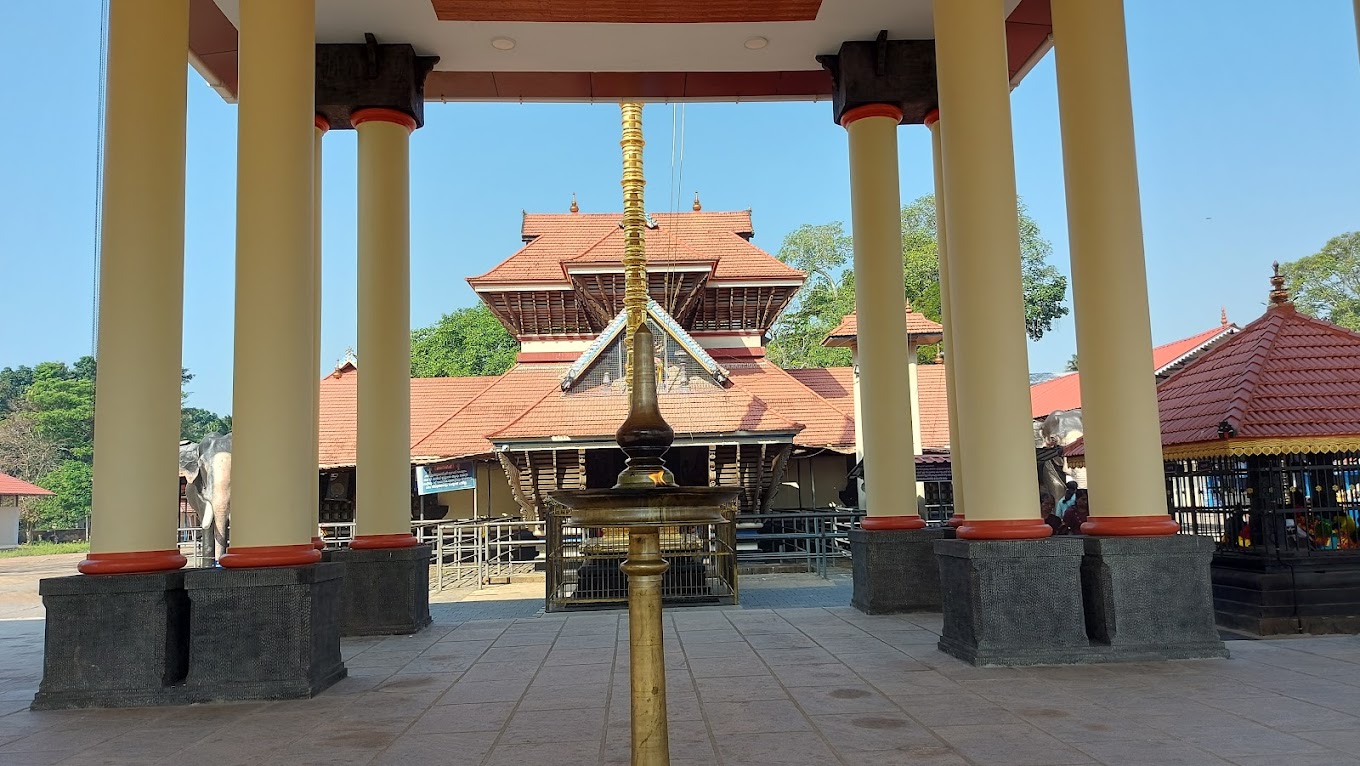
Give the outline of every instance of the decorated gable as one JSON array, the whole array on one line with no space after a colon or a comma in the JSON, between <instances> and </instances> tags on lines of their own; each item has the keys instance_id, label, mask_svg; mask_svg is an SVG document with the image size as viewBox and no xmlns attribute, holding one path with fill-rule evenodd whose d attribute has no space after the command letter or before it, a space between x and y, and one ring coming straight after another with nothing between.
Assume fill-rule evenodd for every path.
<instances>
[{"instance_id":1,"label":"decorated gable","mask_svg":"<svg viewBox=\"0 0 1360 766\"><path fill-rule=\"evenodd\" d=\"M664 395L722 388L729 374L655 302L648 303L646 322L653 333L658 393ZM624 394L627 355L624 347L625 337L626 313L621 311L563 376L561 390L571 393L611 393Z\"/></svg>"}]
</instances>

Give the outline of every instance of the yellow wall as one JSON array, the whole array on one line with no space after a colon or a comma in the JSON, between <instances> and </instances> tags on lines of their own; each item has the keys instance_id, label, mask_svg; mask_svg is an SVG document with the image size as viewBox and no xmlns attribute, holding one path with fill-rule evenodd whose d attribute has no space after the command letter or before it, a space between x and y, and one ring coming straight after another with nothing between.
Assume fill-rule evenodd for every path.
<instances>
[{"instance_id":1,"label":"yellow wall","mask_svg":"<svg viewBox=\"0 0 1360 766\"><path fill-rule=\"evenodd\" d=\"M498 462L477 462L476 467L476 477L477 485L474 489L439 493L439 504L449 506L449 512L445 518L450 520L472 518L474 514L474 494L476 505L476 515L481 516L522 515L523 511L514 500L509 482Z\"/></svg>"}]
</instances>

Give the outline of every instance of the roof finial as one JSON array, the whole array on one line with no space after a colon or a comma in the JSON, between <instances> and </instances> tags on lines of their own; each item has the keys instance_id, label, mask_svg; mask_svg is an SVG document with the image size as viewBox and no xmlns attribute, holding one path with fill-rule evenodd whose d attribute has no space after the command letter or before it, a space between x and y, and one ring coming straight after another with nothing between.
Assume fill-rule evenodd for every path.
<instances>
[{"instance_id":1,"label":"roof finial","mask_svg":"<svg viewBox=\"0 0 1360 766\"><path fill-rule=\"evenodd\" d=\"M696 190L695 194L694 199L692 206L693 211L697 212L701 211L702 207L699 196L699 194Z\"/></svg>"},{"instance_id":2,"label":"roof finial","mask_svg":"<svg viewBox=\"0 0 1360 766\"><path fill-rule=\"evenodd\" d=\"M935 358L935 364L943 364L945 360L942 348L936 350L937 352Z\"/></svg>"},{"instance_id":3,"label":"roof finial","mask_svg":"<svg viewBox=\"0 0 1360 766\"><path fill-rule=\"evenodd\" d=\"M1290 303L1290 295L1288 290L1284 287L1285 281L1285 277L1280 274L1280 264L1276 260L1273 264L1273 275L1270 279L1272 289L1269 295L1269 300L1272 305L1282 305Z\"/></svg>"},{"instance_id":4,"label":"roof finial","mask_svg":"<svg viewBox=\"0 0 1360 766\"><path fill-rule=\"evenodd\" d=\"M1221 308L1221 326L1226 327L1229 323L1226 311L1226 307L1224 304Z\"/></svg>"},{"instance_id":5,"label":"roof finial","mask_svg":"<svg viewBox=\"0 0 1360 766\"><path fill-rule=\"evenodd\" d=\"M578 213L580 209L576 199L576 195L573 191L572 198L569 210L572 213Z\"/></svg>"}]
</instances>

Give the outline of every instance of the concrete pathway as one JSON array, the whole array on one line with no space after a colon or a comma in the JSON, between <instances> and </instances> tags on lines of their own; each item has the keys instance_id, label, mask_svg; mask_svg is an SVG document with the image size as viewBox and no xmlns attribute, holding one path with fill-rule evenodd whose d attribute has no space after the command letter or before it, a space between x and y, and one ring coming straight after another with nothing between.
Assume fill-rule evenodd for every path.
<instances>
[{"instance_id":1,"label":"concrete pathway","mask_svg":"<svg viewBox=\"0 0 1360 766\"><path fill-rule=\"evenodd\" d=\"M866 616L842 605L751 608L752 601L844 599L848 583L777 574L743 581L744 607L677 610L667 614L667 654L673 764L823 764L1023 766L1360 766L1360 637L1338 637L1230 642L1233 659L1149 664L1011 669L975 669L935 650L940 615ZM15 766L203 763L214 766L344 764L572 766L628 763L627 616L616 612L541 615L535 599L497 600L468 593L433 607L437 624L416 636L344 640L343 649L350 676L314 700L147 709L33 713L25 709L39 681L43 623L38 619L0 621L0 765ZM510 616L483 617L498 608Z\"/></svg>"}]
</instances>

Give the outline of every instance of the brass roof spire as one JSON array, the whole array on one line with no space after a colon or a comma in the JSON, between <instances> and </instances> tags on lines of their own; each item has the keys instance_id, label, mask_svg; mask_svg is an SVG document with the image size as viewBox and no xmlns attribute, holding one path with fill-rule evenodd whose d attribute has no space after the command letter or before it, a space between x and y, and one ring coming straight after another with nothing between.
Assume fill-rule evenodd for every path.
<instances>
[{"instance_id":1,"label":"brass roof spire","mask_svg":"<svg viewBox=\"0 0 1360 766\"><path fill-rule=\"evenodd\" d=\"M694 199L692 206L692 211L698 212L702 210L702 207L699 196L699 194L696 190L695 194Z\"/></svg>"},{"instance_id":2,"label":"brass roof spire","mask_svg":"<svg viewBox=\"0 0 1360 766\"><path fill-rule=\"evenodd\" d=\"M1272 306L1285 305L1291 303L1289 290L1285 286L1285 277L1280 274L1280 264L1276 260L1273 264L1273 275L1270 279L1272 289L1269 295L1269 301Z\"/></svg>"},{"instance_id":3,"label":"brass roof spire","mask_svg":"<svg viewBox=\"0 0 1360 766\"><path fill-rule=\"evenodd\" d=\"M1226 327L1229 323L1226 311L1226 307L1224 304L1221 308L1221 326Z\"/></svg>"},{"instance_id":4,"label":"brass roof spire","mask_svg":"<svg viewBox=\"0 0 1360 766\"><path fill-rule=\"evenodd\" d=\"M569 213L578 213L580 209L576 199L576 195L573 191L572 195L572 199L569 208Z\"/></svg>"}]
</instances>

